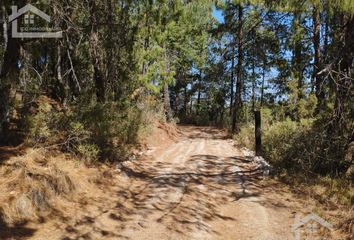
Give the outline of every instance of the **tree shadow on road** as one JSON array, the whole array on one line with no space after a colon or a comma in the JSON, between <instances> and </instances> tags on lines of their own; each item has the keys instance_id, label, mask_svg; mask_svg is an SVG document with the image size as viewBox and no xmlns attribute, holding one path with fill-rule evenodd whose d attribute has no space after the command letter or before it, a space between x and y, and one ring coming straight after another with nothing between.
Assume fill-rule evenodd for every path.
<instances>
[{"instance_id":1,"label":"tree shadow on road","mask_svg":"<svg viewBox=\"0 0 354 240\"><path fill-rule=\"evenodd\" d=\"M220 214L219 208L225 204L237 202L241 199L260 196L261 192L258 183L262 178L262 172L255 168L253 169L239 168L248 162L242 157L234 157L226 158L210 155L193 155L182 167L162 162L150 163L141 161L122 165L121 170L126 176L131 184L128 186L122 185L116 194L116 201L113 207L102 210L102 215L106 214L110 219L116 221L115 231L107 231L96 226L95 222L100 216L90 217L90 221L83 221L74 226L67 226L70 231L64 239L74 239L80 236L85 239L94 239L92 232L106 232L106 236L114 236L118 239L130 239L129 235L123 235L124 230L136 231L145 230L148 221L153 221L176 234L185 235L197 231L208 233L221 234L212 230L209 223L216 220L237 222L236 218ZM78 235L79 231L75 232L76 228L86 224L92 225L89 236ZM102 238L106 237L102 234Z\"/></svg>"},{"instance_id":2,"label":"tree shadow on road","mask_svg":"<svg viewBox=\"0 0 354 240\"><path fill-rule=\"evenodd\" d=\"M228 136L224 130L216 128L210 127L194 127L182 126L184 127L181 127L189 130L182 131L185 136L189 138L188 139L204 139L223 140L231 138Z\"/></svg>"},{"instance_id":3,"label":"tree shadow on road","mask_svg":"<svg viewBox=\"0 0 354 240\"><path fill-rule=\"evenodd\" d=\"M12 226L10 226L6 223L4 222L2 217L0 213L0 240L5 240L20 239L24 239L33 236L33 235L36 231L35 229L29 228L25 226L26 224L26 222L16 224Z\"/></svg>"}]
</instances>

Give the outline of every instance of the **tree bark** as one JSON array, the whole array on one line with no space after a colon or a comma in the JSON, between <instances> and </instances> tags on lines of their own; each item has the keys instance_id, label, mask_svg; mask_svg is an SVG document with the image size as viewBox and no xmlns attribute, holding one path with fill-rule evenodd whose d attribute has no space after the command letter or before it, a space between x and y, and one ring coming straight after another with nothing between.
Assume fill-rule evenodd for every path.
<instances>
[{"instance_id":1,"label":"tree bark","mask_svg":"<svg viewBox=\"0 0 354 240\"><path fill-rule=\"evenodd\" d=\"M4 41L4 49L8 48L7 47L8 41L8 25L6 19L7 18L6 14L6 10L5 5L2 5L1 7L2 15L2 19L1 19L3 23L3 27Z\"/></svg>"},{"instance_id":2,"label":"tree bark","mask_svg":"<svg viewBox=\"0 0 354 240\"><path fill-rule=\"evenodd\" d=\"M109 31L108 32L107 46L114 46L115 41L113 40L115 32L113 29L115 29L114 24L114 17L115 1L109 0L107 0L106 5L107 18ZM111 47L109 51L107 51L107 55L106 60L108 64L107 65L107 70L106 74L107 78L107 83L109 86L113 91L114 98L115 97L114 76L114 62L113 64L114 58L114 47Z\"/></svg>"},{"instance_id":3,"label":"tree bark","mask_svg":"<svg viewBox=\"0 0 354 240\"><path fill-rule=\"evenodd\" d=\"M105 86L104 77L102 69L102 62L99 50L100 49L99 42L98 24L97 13L97 7L96 0L91 0L90 3L90 17L92 26L90 44L91 42L91 58L94 71L93 78L94 78L95 88L97 100L98 102L103 103L105 102Z\"/></svg>"},{"instance_id":4,"label":"tree bark","mask_svg":"<svg viewBox=\"0 0 354 240\"><path fill-rule=\"evenodd\" d=\"M328 1L327 0L325 7L325 21L324 38L324 48L323 46L324 52L323 50L324 56L324 60L322 61L326 61L326 58L328 53L329 37L330 33L329 29L330 21L330 17Z\"/></svg>"},{"instance_id":5,"label":"tree bark","mask_svg":"<svg viewBox=\"0 0 354 240\"><path fill-rule=\"evenodd\" d=\"M354 54L354 30L353 32L354 26L354 14L347 16L347 22L346 20L345 28L344 45L342 51L342 60L339 65L339 70L342 71L350 76L351 70L352 70Z\"/></svg>"},{"instance_id":6,"label":"tree bark","mask_svg":"<svg viewBox=\"0 0 354 240\"><path fill-rule=\"evenodd\" d=\"M197 107L196 112L198 116L200 113L201 98L201 94L202 78L202 72L200 69L200 76L198 86L198 90L197 103Z\"/></svg>"},{"instance_id":7,"label":"tree bark","mask_svg":"<svg viewBox=\"0 0 354 240\"><path fill-rule=\"evenodd\" d=\"M262 154L262 142L261 125L261 111L254 111L255 117L255 142L256 156L261 156Z\"/></svg>"},{"instance_id":8,"label":"tree bark","mask_svg":"<svg viewBox=\"0 0 354 240\"><path fill-rule=\"evenodd\" d=\"M187 84L186 84L183 89L184 95L184 104L183 102L184 106L183 104L184 108L183 106L184 117L187 118L188 112L188 97L187 88Z\"/></svg>"},{"instance_id":9,"label":"tree bark","mask_svg":"<svg viewBox=\"0 0 354 240\"><path fill-rule=\"evenodd\" d=\"M317 106L317 113L323 108L325 95L324 96L323 81L323 77L318 75L319 71L320 71L322 66L321 53L320 37L321 29L321 20L319 7L314 5L313 14L313 28L314 33L313 33L314 57L313 82L315 84L311 87L315 89L315 94L317 98L318 101Z\"/></svg>"},{"instance_id":10,"label":"tree bark","mask_svg":"<svg viewBox=\"0 0 354 240\"><path fill-rule=\"evenodd\" d=\"M168 83L165 83L164 86L164 104L165 114L167 122L170 122L172 119L171 107L170 100L169 88Z\"/></svg>"},{"instance_id":11,"label":"tree bark","mask_svg":"<svg viewBox=\"0 0 354 240\"><path fill-rule=\"evenodd\" d=\"M231 70L230 93L231 96L230 101L230 116L232 116L233 110L234 87L234 76L235 60L235 48L233 47L232 51L232 55Z\"/></svg>"},{"instance_id":12,"label":"tree bark","mask_svg":"<svg viewBox=\"0 0 354 240\"><path fill-rule=\"evenodd\" d=\"M296 120L299 121L301 117L298 110L300 109L300 102L304 97L304 85L303 72L303 68L302 43L300 39L296 39L294 45L293 54L294 74L295 78L297 81L297 105L295 117ZM299 12L295 12L294 15L294 25L296 33L299 31L299 27L301 20L301 16Z\"/></svg>"},{"instance_id":13,"label":"tree bark","mask_svg":"<svg viewBox=\"0 0 354 240\"><path fill-rule=\"evenodd\" d=\"M5 46L6 46L0 73L0 136L3 136L5 130L6 130L7 126L10 108L10 103L9 101L11 89L11 75L18 71L17 65L20 54L20 40L13 38L9 38L10 34L10 30L8 29L6 24L4 24L4 31L6 31L4 35ZM3 17L5 17L6 13L5 7L6 6L2 5Z\"/></svg>"},{"instance_id":14,"label":"tree bark","mask_svg":"<svg viewBox=\"0 0 354 240\"><path fill-rule=\"evenodd\" d=\"M264 105L264 98L265 82L265 74L266 66L266 62L265 58L263 62L262 77L262 82L261 97L261 109Z\"/></svg>"},{"instance_id":15,"label":"tree bark","mask_svg":"<svg viewBox=\"0 0 354 240\"><path fill-rule=\"evenodd\" d=\"M165 114L167 122L170 122L172 119L171 103L170 101L169 84L167 80L168 79L165 79L164 86L164 106ZM166 73L167 75L170 71L170 64L168 55L166 52L165 56L166 64Z\"/></svg>"},{"instance_id":16,"label":"tree bark","mask_svg":"<svg viewBox=\"0 0 354 240\"><path fill-rule=\"evenodd\" d=\"M62 41L60 41L58 42L57 53L57 67L56 72L57 70L57 76L58 80L61 85L62 91L61 98L61 102L62 102L64 106L66 106L69 96L69 89L68 81L67 81L63 79L62 70L63 61L62 46Z\"/></svg>"},{"instance_id":17,"label":"tree bark","mask_svg":"<svg viewBox=\"0 0 354 240\"><path fill-rule=\"evenodd\" d=\"M149 48L150 46L150 26L149 24L150 20L150 16L148 12L146 12L145 15L145 29L147 29L147 33L144 34L146 34L144 38L144 43L143 45L145 53ZM148 71L148 66L149 66L147 61L143 61L142 66L142 75L146 75ZM149 3L149 10L151 9Z\"/></svg>"},{"instance_id":18,"label":"tree bark","mask_svg":"<svg viewBox=\"0 0 354 240\"><path fill-rule=\"evenodd\" d=\"M252 107L253 111L255 111L256 105L256 96L257 80L255 70L255 63L253 58L252 63Z\"/></svg>"},{"instance_id":19,"label":"tree bark","mask_svg":"<svg viewBox=\"0 0 354 240\"><path fill-rule=\"evenodd\" d=\"M347 20L345 25L344 44L341 53L342 58L339 60L338 67L338 71L340 72L340 76L337 77L337 81L336 83L337 87L336 91L335 108L335 114L334 121L332 121L332 129L341 135L344 127L343 122L345 119L344 112L345 114L345 108L350 102L350 96L352 89L352 79L350 78L353 72L352 69L353 65L354 51L354 15L349 15L346 20Z\"/></svg>"},{"instance_id":20,"label":"tree bark","mask_svg":"<svg viewBox=\"0 0 354 240\"><path fill-rule=\"evenodd\" d=\"M242 108L242 96L241 96L243 89L242 73L243 61L243 12L243 8L241 4L239 4L238 7L238 18L239 22L238 35L238 58L237 71L236 92L234 107L234 109L232 119L232 133L234 134L239 132L240 130L239 121L240 123L240 115Z\"/></svg>"}]
</instances>

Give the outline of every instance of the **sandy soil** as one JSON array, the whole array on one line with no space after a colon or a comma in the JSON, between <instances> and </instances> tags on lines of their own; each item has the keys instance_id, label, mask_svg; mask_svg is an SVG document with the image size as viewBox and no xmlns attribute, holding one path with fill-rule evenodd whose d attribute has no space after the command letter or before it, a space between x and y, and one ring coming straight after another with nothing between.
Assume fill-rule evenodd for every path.
<instances>
[{"instance_id":1,"label":"sandy soil","mask_svg":"<svg viewBox=\"0 0 354 240\"><path fill-rule=\"evenodd\" d=\"M253 163L244 158L235 146L233 141L227 138L225 133L219 130L211 128L181 127L178 132L184 133L174 141L160 141L158 145L154 143L142 159L123 163L112 173L107 176L108 182L103 180L100 188L94 193L88 194L82 201L74 203L67 207L68 212L62 214L59 220L48 221L40 224L26 225L27 229L33 229L28 239L131 239L135 240L162 239L217 239L224 240L231 239L280 240L293 239L291 231L295 212L302 208L301 204L294 201L289 191L281 187L266 185L267 181Z\"/></svg>"}]
</instances>

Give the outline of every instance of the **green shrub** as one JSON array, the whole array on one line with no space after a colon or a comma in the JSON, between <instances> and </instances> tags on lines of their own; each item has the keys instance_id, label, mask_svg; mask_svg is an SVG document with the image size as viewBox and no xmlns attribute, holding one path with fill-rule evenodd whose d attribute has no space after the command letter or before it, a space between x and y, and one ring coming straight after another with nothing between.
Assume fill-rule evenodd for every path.
<instances>
[{"instance_id":1,"label":"green shrub","mask_svg":"<svg viewBox=\"0 0 354 240\"><path fill-rule=\"evenodd\" d=\"M28 117L28 141L32 146L47 147L55 147L65 151L76 154L82 158L91 162L104 158L112 160L118 160L125 159L132 145L137 142L139 132L142 125L142 112L137 108L127 107L121 104L116 103L98 104L88 104L83 102L74 107L60 110L56 109L49 104L42 104L35 113Z\"/></svg>"},{"instance_id":2,"label":"green shrub","mask_svg":"<svg viewBox=\"0 0 354 240\"><path fill-rule=\"evenodd\" d=\"M152 125L154 121L165 121L164 104L159 101L158 101L152 96L147 96L140 100L137 104L137 108L144 113L142 116L141 122L143 126L147 126Z\"/></svg>"},{"instance_id":3,"label":"green shrub","mask_svg":"<svg viewBox=\"0 0 354 240\"><path fill-rule=\"evenodd\" d=\"M82 123L75 121L73 113L71 110L61 111L55 110L49 103L45 103L39 107L37 113L30 116L28 120L29 131L27 140L32 146L47 147L57 147L67 152L78 154L84 158L89 158L90 160L94 160L96 154L92 154L96 151L90 151L93 153L86 154L82 146L90 146L90 149L93 149L93 145L88 144L91 139L92 133L86 129Z\"/></svg>"},{"instance_id":4,"label":"green shrub","mask_svg":"<svg viewBox=\"0 0 354 240\"><path fill-rule=\"evenodd\" d=\"M196 125L201 126L207 126L212 125L212 122L210 121L210 117L207 112L201 112L200 114L194 117L194 121Z\"/></svg>"},{"instance_id":5,"label":"green shrub","mask_svg":"<svg viewBox=\"0 0 354 240\"><path fill-rule=\"evenodd\" d=\"M340 175L339 173L347 171L345 156L346 145L348 141L345 136L340 136L336 138L330 138L327 136L326 127L313 119L303 119L299 122L289 120L273 124L269 129L265 130L263 140L263 152L265 157L275 166L288 171L295 172L304 171L308 173L315 173L323 175L329 174L333 176Z\"/></svg>"},{"instance_id":6,"label":"green shrub","mask_svg":"<svg viewBox=\"0 0 354 240\"><path fill-rule=\"evenodd\" d=\"M53 131L52 130L53 118L52 109L51 105L47 104L42 104L44 105L39 106L38 111L36 114L32 115L27 118L28 130L29 134L28 135L28 140L33 144L50 143L48 144L53 143L57 140Z\"/></svg>"},{"instance_id":7,"label":"green shrub","mask_svg":"<svg viewBox=\"0 0 354 240\"><path fill-rule=\"evenodd\" d=\"M328 137L326 125L324 121L319 121L311 118L303 119L299 121L294 121L287 119L284 121L275 121L269 108L262 110L262 144L264 157L274 166L280 169L296 173L301 171L323 174L337 175L344 172L348 169L349 162L345 159L345 155L349 136L343 135L335 137ZM239 144L250 149L254 149L254 125L249 123L242 126L240 133L234 137Z\"/></svg>"},{"instance_id":8,"label":"green shrub","mask_svg":"<svg viewBox=\"0 0 354 240\"><path fill-rule=\"evenodd\" d=\"M262 127L263 129L267 129L271 126L274 121L274 119L273 114L271 109L267 108L263 108L261 111Z\"/></svg>"},{"instance_id":9,"label":"green shrub","mask_svg":"<svg viewBox=\"0 0 354 240\"><path fill-rule=\"evenodd\" d=\"M91 134L90 144L94 144L98 146L100 150L100 158L107 158L111 160L120 160L125 158L132 144L137 142L139 130L142 124L142 114L140 110L136 108L125 108L116 103L109 103L105 104L96 104L87 106L87 104L76 108L76 117Z\"/></svg>"},{"instance_id":10,"label":"green shrub","mask_svg":"<svg viewBox=\"0 0 354 240\"><path fill-rule=\"evenodd\" d=\"M254 116L252 115L249 116L249 121L245 123L241 126L240 131L237 135L234 136L234 139L242 146L246 147L250 149L254 149L255 147L255 135ZM273 113L271 109L269 108L264 108L261 110L262 118L262 130L263 134L268 131L268 130L272 125L274 121Z\"/></svg>"},{"instance_id":11,"label":"green shrub","mask_svg":"<svg viewBox=\"0 0 354 240\"><path fill-rule=\"evenodd\" d=\"M98 146L97 146L93 144L81 144L77 146L76 150L80 157L90 163L92 163L98 160L100 150L99 150Z\"/></svg>"},{"instance_id":12,"label":"green shrub","mask_svg":"<svg viewBox=\"0 0 354 240\"><path fill-rule=\"evenodd\" d=\"M264 132L263 141L263 152L267 160L269 160L272 164L276 166L280 166L286 168L291 168L295 163L296 156L302 153L292 151L294 144L296 144L295 140L300 132L304 131L298 123L290 120L287 120L282 122L278 122L271 126Z\"/></svg>"},{"instance_id":13,"label":"green shrub","mask_svg":"<svg viewBox=\"0 0 354 240\"><path fill-rule=\"evenodd\" d=\"M237 142L239 144L250 149L254 149L255 140L255 129L254 125L250 124L246 124L240 128L240 131L234 138Z\"/></svg>"}]
</instances>

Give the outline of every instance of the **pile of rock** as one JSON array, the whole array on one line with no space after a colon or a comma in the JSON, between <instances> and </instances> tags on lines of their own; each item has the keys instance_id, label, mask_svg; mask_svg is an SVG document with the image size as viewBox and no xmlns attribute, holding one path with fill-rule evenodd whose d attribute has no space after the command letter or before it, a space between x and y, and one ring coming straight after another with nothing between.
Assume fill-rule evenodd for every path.
<instances>
[{"instance_id":1,"label":"pile of rock","mask_svg":"<svg viewBox=\"0 0 354 240\"><path fill-rule=\"evenodd\" d=\"M269 174L273 171L273 167L261 156L255 156L255 152L250 150L250 149L245 148L241 148L242 152L246 159L247 159L254 162L258 167L259 165L259 169L263 171L263 175L265 176L269 176Z\"/></svg>"}]
</instances>

